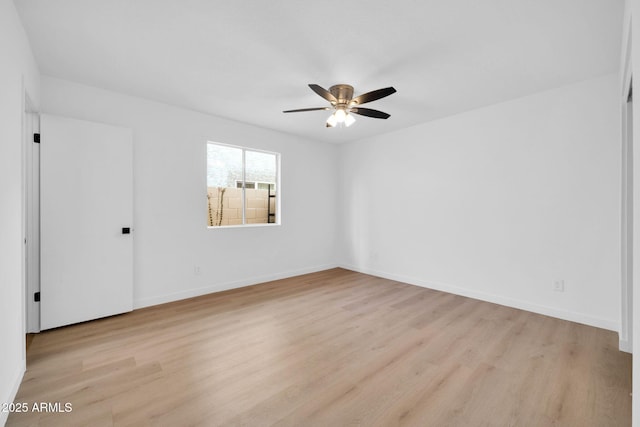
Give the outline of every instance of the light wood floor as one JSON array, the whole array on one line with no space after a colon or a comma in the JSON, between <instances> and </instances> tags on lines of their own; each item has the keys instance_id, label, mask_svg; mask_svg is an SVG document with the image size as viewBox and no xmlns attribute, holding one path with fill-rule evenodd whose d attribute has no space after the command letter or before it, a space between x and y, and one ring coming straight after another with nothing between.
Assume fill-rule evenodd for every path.
<instances>
[{"instance_id":1,"label":"light wood floor","mask_svg":"<svg viewBox=\"0 0 640 427\"><path fill-rule=\"evenodd\" d=\"M336 269L158 306L123 315L41 333L35 337L29 348L27 371L15 402L71 402L72 413L11 413L7 425L86 426L185 426L189 425L252 426L617 426L631 425L631 356L618 351L616 333L340 269Z\"/></svg>"}]
</instances>

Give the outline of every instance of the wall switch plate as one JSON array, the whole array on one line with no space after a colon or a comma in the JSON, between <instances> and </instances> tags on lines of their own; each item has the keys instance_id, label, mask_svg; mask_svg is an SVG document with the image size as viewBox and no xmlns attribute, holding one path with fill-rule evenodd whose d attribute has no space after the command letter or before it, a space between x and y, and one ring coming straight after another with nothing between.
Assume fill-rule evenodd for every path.
<instances>
[{"instance_id":1,"label":"wall switch plate","mask_svg":"<svg viewBox=\"0 0 640 427\"><path fill-rule=\"evenodd\" d=\"M200 266L194 266L194 274L196 275L200 275L201 273L201 271Z\"/></svg>"},{"instance_id":2,"label":"wall switch plate","mask_svg":"<svg viewBox=\"0 0 640 427\"><path fill-rule=\"evenodd\" d=\"M564 292L565 288L565 285L564 280L555 280L553 283L553 290L557 292Z\"/></svg>"}]
</instances>

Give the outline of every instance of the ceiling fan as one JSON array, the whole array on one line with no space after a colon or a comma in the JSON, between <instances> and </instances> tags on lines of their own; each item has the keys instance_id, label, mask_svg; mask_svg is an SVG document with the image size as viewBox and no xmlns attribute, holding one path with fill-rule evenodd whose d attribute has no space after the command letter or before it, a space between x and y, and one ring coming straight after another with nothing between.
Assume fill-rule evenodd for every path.
<instances>
[{"instance_id":1,"label":"ceiling fan","mask_svg":"<svg viewBox=\"0 0 640 427\"><path fill-rule=\"evenodd\" d=\"M309 84L309 87L320 96L330 102L331 107L321 107L290 110L283 111L284 113L314 111L324 110L328 111L333 109L333 112L326 122L326 127L334 127L339 124L343 124L348 127L355 122L354 114L381 119L386 119L391 116L384 112L372 109L359 107L360 105L380 99L397 92L393 87L389 87L371 91L353 98L354 89L351 85L343 84L339 84L332 86L327 90L316 84Z\"/></svg>"}]
</instances>

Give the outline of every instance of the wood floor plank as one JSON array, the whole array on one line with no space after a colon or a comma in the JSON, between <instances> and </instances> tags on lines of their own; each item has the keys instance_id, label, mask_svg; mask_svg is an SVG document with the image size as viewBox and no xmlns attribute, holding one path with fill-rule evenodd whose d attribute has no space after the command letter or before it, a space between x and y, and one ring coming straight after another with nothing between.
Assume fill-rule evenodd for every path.
<instances>
[{"instance_id":1,"label":"wood floor plank","mask_svg":"<svg viewBox=\"0 0 640 427\"><path fill-rule=\"evenodd\" d=\"M217 426L510 426L622 426L631 425L631 356L618 351L616 333L342 269L334 269L138 310L131 313L44 332L30 338L26 373L15 402L72 404L73 412L35 412L11 413L6 426L165 426L188 425Z\"/></svg>"}]
</instances>

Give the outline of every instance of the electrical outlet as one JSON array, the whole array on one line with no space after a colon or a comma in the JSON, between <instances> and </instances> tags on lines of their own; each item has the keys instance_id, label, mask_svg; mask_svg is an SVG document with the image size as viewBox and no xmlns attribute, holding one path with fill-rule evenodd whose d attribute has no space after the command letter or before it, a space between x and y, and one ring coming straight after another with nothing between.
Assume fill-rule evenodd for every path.
<instances>
[{"instance_id":1,"label":"electrical outlet","mask_svg":"<svg viewBox=\"0 0 640 427\"><path fill-rule=\"evenodd\" d=\"M198 265L194 266L194 274L196 275L200 275L201 273L201 271L200 266L196 266Z\"/></svg>"},{"instance_id":2,"label":"electrical outlet","mask_svg":"<svg viewBox=\"0 0 640 427\"><path fill-rule=\"evenodd\" d=\"M565 285L564 280L555 280L553 283L553 290L557 292L564 292L565 288Z\"/></svg>"}]
</instances>

